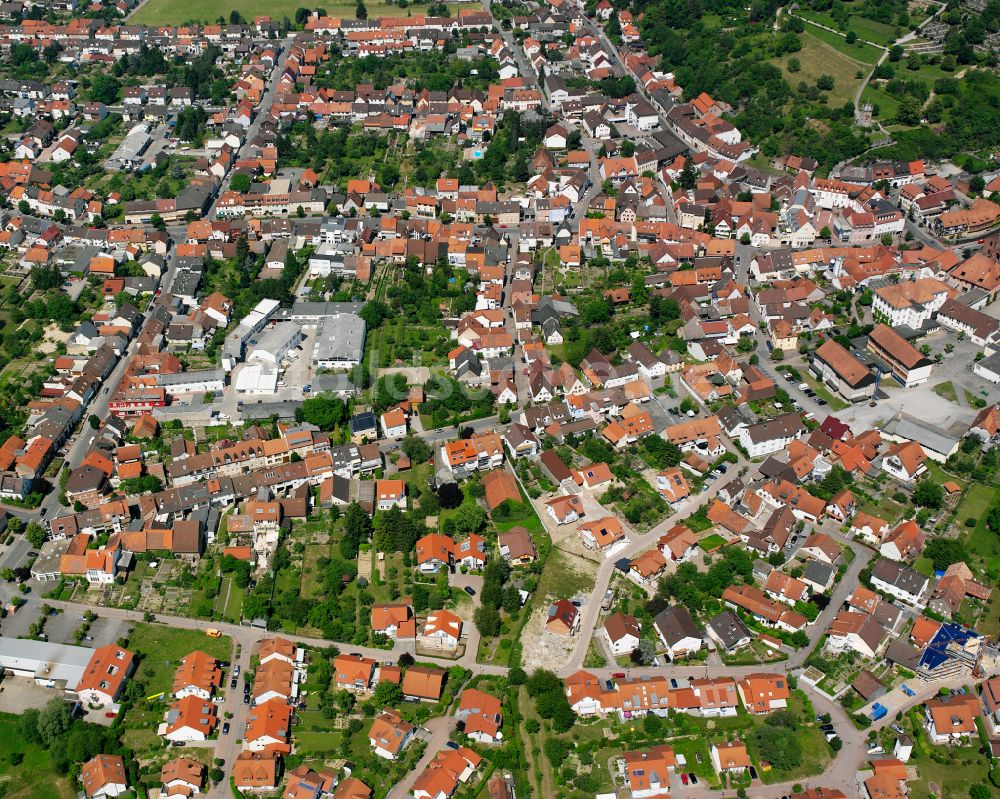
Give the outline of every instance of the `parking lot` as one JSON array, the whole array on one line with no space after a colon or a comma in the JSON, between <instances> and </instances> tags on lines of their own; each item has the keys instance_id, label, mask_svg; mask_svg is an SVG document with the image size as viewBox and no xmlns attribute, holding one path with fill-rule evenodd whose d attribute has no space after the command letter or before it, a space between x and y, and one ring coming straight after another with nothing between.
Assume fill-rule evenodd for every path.
<instances>
[{"instance_id":1,"label":"parking lot","mask_svg":"<svg viewBox=\"0 0 1000 799\"><path fill-rule=\"evenodd\" d=\"M91 623L89 631L78 643L75 639L75 632L85 624L81 614L73 612L59 611L47 617L43 632L46 640L50 642L94 648L114 643L128 633L128 626L125 622L98 617ZM12 614L8 614L0 624L0 634L10 638L27 637L32 624L41 617L41 609L39 605L26 606Z\"/></svg>"}]
</instances>

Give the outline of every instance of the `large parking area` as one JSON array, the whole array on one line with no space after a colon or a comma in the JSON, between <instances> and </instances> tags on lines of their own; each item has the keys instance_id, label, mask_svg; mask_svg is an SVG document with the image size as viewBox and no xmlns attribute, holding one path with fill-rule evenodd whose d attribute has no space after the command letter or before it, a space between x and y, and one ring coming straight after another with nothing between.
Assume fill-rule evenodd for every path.
<instances>
[{"instance_id":1,"label":"large parking area","mask_svg":"<svg viewBox=\"0 0 1000 799\"><path fill-rule=\"evenodd\" d=\"M75 637L76 631L86 624L81 614L68 611L58 610L47 617L43 630L46 640L51 642L95 648L113 643L127 634L129 626L126 622L98 617L90 623L89 629L78 643ZM12 614L8 614L0 623L0 635L11 638L28 637L32 625L41 618L41 608L37 605L28 605Z\"/></svg>"}]
</instances>

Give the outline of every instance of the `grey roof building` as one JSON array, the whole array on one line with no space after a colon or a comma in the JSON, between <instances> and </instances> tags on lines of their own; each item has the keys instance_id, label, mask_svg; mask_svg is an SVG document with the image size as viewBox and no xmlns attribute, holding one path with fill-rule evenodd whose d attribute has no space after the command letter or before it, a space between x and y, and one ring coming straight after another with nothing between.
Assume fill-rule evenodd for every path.
<instances>
[{"instance_id":1,"label":"grey roof building","mask_svg":"<svg viewBox=\"0 0 1000 799\"><path fill-rule=\"evenodd\" d=\"M352 313L339 313L321 318L317 328L313 351L313 361L317 368L341 369L350 368L359 364L363 358L366 333L366 324L362 318Z\"/></svg>"},{"instance_id":2,"label":"grey roof building","mask_svg":"<svg viewBox=\"0 0 1000 799\"><path fill-rule=\"evenodd\" d=\"M752 638L750 630L733 611L726 609L709 621L706 626L706 631L709 637L713 640L727 652L731 652L749 644Z\"/></svg>"}]
</instances>

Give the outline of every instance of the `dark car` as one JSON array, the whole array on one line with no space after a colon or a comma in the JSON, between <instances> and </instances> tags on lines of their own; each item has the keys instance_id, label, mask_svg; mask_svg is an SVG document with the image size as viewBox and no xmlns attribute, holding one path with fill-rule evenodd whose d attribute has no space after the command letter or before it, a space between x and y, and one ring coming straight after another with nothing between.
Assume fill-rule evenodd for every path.
<instances>
[{"instance_id":1,"label":"dark car","mask_svg":"<svg viewBox=\"0 0 1000 799\"><path fill-rule=\"evenodd\" d=\"M230 682L230 689L236 689L238 684L238 682L236 678L232 678Z\"/></svg>"},{"instance_id":2,"label":"dark car","mask_svg":"<svg viewBox=\"0 0 1000 799\"><path fill-rule=\"evenodd\" d=\"M670 687L676 689L678 686L677 680L673 678L670 679Z\"/></svg>"},{"instance_id":3,"label":"dark car","mask_svg":"<svg viewBox=\"0 0 1000 799\"><path fill-rule=\"evenodd\" d=\"M821 398L816 400L817 405L821 406L825 406L829 403L825 400Z\"/></svg>"},{"instance_id":4,"label":"dark car","mask_svg":"<svg viewBox=\"0 0 1000 799\"><path fill-rule=\"evenodd\" d=\"M694 774L693 772L688 774L688 776L692 785L697 785L698 783L698 779L695 773Z\"/></svg>"},{"instance_id":5,"label":"dark car","mask_svg":"<svg viewBox=\"0 0 1000 799\"><path fill-rule=\"evenodd\" d=\"M229 734L230 730L230 721L229 723L228 721L223 723L222 728L222 734L225 735Z\"/></svg>"},{"instance_id":6,"label":"dark car","mask_svg":"<svg viewBox=\"0 0 1000 799\"><path fill-rule=\"evenodd\" d=\"M460 748L458 744L453 741L450 740L445 743L447 747L452 749L457 750Z\"/></svg>"},{"instance_id":7,"label":"dark car","mask_svg":"<svg viewBox=\"0 0 1000 799\"><path fill-rule=\"evenodd\" d=\"M754 766L750 766L749 768L749 772L751 777L751 779L757 779L757 772Z\"/></svg>"},{"instance_id":8,"label":"dark car","mask_svg":"<svg viewBox=\"0 0 1000 799\"><path fill-rule=\"evenodd\" d=\"M465 586L463 590L471 597L476 595L476 591L471 587L469 586Z\"/></svg>"},{"instance_id":9,"label":"dark car","mask_svg":"<svg viewBox=\"0 0 1000 799\"><path fill-rule=\"evenodd\" d=\"M251 698L249 694L250 693L245 693L243 699L243 704L248 705L250 704Z\"/></svg>"}]
</instances>

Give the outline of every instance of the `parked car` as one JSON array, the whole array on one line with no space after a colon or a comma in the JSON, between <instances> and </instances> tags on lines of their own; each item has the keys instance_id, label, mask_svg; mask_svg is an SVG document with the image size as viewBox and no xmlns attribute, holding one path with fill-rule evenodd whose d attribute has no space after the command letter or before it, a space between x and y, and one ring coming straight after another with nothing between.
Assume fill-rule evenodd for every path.
<instances>
[{"instance_id":1,"label":"parked car","mask_svg":"<svg viewBox=\"0 0 1000 799\"><path fill-rule=\"evenodd\" d=\"M916 695L915 692L904 683L900 686L905 695L909 697L912 697Z\"/></svg>"},{"instance_id":2,"label":"parked car","mask_svg":"<svg viewBox=\"0 0 1000 799\"><path fill-rule=\"evenodd\" d=\"M236 689L238 684L238 682L236 678L232 678L230 682L230 689Z\"/></svg>"},{"instance_id":3,"label":"parked car","mask_svg":"<svg viewBox=\"0 0 1000 799\"><path fill-rule=\"evenodd\" d=\"M890 725L890 729L900 735L905 734L903 728L899 725L895 723Z\"/></svg>"},{"instance_id":4,"label":"parked car","mask_svg":"<svg viewBox=\"0 0 1000 799\"><path fill-rule=\"evenodd\" d=\"M245 693L243 699L243 704L248 705L250 704L251 700L250 693Z\"/></svg>"},{"instance_id":5,"label":"parked car","mask_svg":"<svg viewBox=\"0 0 1000 799\"><path fill-rule=\"evenodd\" d=\"M816 400L817 405L821 406L825 406L828 404L826 400L820 398Z\"/></svg>"},{"instance_id":6,"label":"parked car","mask_svg":"<svg viewBox=\"0 0 1000 799\"><path fill-rule=\"evenodd\" d=\"M222 734L224 735L228 735L230 731L230 722L227 721L223 723L222 728Z\"/></svg>"},{"instance_id":7,"label":"parked car","mask_svg":"<svg viewBox=\"0 0 1000 799\"><path fill-rule=\"evenodd\" d=\"M751 778L755 780L758 777L757 772L754 766L750 766L749 771Z\"/></svg>"},{"instance_id":8,"label":"parked car","mask_svg":"<svg viewBox=\"0 0 1000 799\"><path fill-rule=\"evenodd\" d=\"M687 774L682 772L681 777L681 778L683 785L688 785L689 783L689 779Z\"/></svg>"},{"instance_id":9,"label":"parked car","mask_svg":"<svg viewBox=\"0 0 1000 799\"><path fill-rule=\"evenodd\" d=\"M476 595L476 591L470 586L466 586L465 585L464 590L470 597L472 597Z\"/></svg>"},{"instance_id":10,"label":"parked car","mask_svg":"<svg viewBox=\"0 0 1000 799\"><path fill-rule=\"evenodd\" d=\"M695 773L691 772L688 776L692 785L697 785L698 783L698 779Z\"/></svg>"},{"instance_id":11,"label":"parked car","mask_svg":"<svg viewBox=\"0 0 1000 799\"><path fill-rule=\"evenodd\" d=\"M623 672L617 672L612 674L612 677L616 679L622 679L626 677L626 674Z\"/></svg>"}]
</instances>

